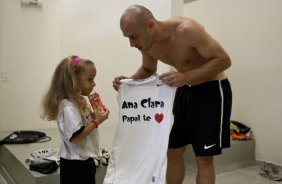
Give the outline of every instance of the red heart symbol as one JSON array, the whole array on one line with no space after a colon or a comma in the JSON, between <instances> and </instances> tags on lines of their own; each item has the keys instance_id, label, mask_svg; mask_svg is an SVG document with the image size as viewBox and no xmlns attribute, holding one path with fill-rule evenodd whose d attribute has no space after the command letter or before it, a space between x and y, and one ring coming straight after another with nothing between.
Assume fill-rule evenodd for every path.
<instances>
[{"instance_id":1,"label":"red heart symbol","mask_svg":"<svg viewBox=\"0 0 282 184\"><path fill-rule=\"evenodd\" d=\"M162 113L158 114L160 113L156 113L155 116L155 120L159 123L161 123L162 119L163 121L164 115Z\"/></svg>"}]
</instances>

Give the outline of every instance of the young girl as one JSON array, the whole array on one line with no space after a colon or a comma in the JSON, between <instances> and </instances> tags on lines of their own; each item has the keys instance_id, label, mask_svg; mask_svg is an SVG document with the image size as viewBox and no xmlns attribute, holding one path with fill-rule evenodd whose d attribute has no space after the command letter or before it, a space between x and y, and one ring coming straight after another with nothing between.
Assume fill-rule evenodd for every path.
<instances>
[{"instance_id":1,"label":"young girl","mask_svg":"<svg viewBox=\"0 0 282 184\"><path fill-rule=\"evenodd\" d=\"M88 96L96 85L94 81L96 74L96 69L93 62L87 59L82 59L76 56L70 56L61 61L54 72L50 87L43 99L42 104L43 110L42 119L50 121L57 120L58 127L61 135L61 142L58 154L60 157L60 184L67 184L71 183L82 184L95 184L95 178L96 168L93 158L99 151L99 141L98 126L108 118L109 113L108 109L104 109L100 108L93 113L91 113L89 106L83 96Z\"/></svg>"}]
</instances>

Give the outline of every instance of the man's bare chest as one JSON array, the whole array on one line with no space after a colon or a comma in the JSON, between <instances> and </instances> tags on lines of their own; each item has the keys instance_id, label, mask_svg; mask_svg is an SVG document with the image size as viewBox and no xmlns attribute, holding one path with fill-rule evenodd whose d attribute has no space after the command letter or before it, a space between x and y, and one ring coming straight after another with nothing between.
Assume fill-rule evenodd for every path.
<instances>
[{"instance_id":1,"label":"man's bare chest","mask_svg":"<svg viewBox=\"0 0 282 184\"><path fill-rule=\"evenodd\" d=\"M189 63L197 58L197 54L194 49L190 48L185 48L174 46L170 46L172 47L162 47L156 48L148 53L150 56L167 64L174 66L178 65L181 66L189 65Z\"/></svg>"}]
</instances>

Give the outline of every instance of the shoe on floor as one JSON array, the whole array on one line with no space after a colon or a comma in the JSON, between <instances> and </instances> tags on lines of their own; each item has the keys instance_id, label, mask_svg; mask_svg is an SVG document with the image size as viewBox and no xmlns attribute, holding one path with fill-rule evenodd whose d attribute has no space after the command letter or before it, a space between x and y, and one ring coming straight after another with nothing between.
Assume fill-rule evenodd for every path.
<instances>
[{"instance_id":1,"label":"shoe on floor","mask_svg":"<svg viewBox=\"0 0 282 184\"><path fill-rule=\"evenodd\" d=\"M282 175L279 175L279 171L278 168L271 163L264 162L261 167L260 174L262 176L267 178L268 179L275 181L282 181Z\"/></svg>"},{"instance_id":2,"label":"shoe on floor","mask_svg":"<svg viewBox=\"0 0 282 184\"><path fill-rule=\"evenodd\" d=\"M264 162L262 166L262 167L266 168L270 168L274 174L278 174L279 172L279 170L277 166L269 162Z\"/></svg>"}]
</instances>

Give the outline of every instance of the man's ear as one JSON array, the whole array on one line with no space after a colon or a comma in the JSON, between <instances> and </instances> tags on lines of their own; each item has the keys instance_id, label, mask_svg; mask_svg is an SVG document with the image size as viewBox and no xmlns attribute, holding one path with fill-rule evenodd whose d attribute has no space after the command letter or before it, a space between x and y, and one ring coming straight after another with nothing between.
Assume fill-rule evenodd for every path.
<instances>
[{"instance_id":1,"label":"man's ear","mask_svg":"<svg viewBox=\"0 0 282 184\"><path fill-rule=\"evenodd\" d=\"M147 25L150 30L155 26L155 24L153 20L151 19L147 21Z\"/></svg>"}]
</instances>

